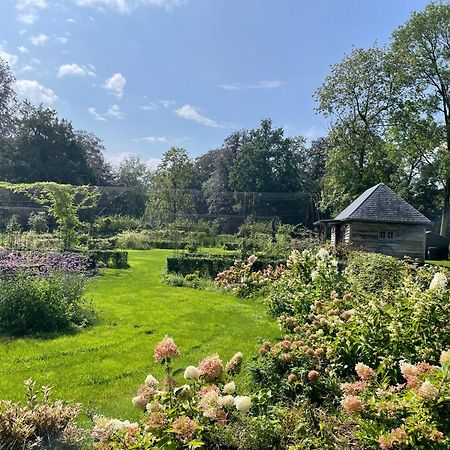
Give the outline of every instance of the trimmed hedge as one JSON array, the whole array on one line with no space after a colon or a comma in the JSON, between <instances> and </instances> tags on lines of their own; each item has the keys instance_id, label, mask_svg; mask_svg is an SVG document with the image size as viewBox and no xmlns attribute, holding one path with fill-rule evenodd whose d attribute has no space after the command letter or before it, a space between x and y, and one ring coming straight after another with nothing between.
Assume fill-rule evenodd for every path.
<instances>
[{"instance_id":1,"label":"trimmed hedge","mask_svg":"<svg viewBox=\"0 0 450 450\"><path fill-rule=\"evenodd\" d=\"M227 269L233 265L237 259L235 256L225 255L185 255L181 256L167 257L167 272L179 274L185 276L197 272L203 275L215 278L218 273ZM285 260L281 260L278 258L262 257L258 257L252 268L255 272L263 269L270 265L274 267L285 262Z\"/></svg>"},{"instance_id":2,"label":"trimmed hedge","mask_svg":"<svg viewBox=\"0 0 450 450\"><path fill-rule=\"evenodd\" d=\"M99 262L105 264L108 268L117 269L125 269L129 267L128 260L128 251L110 250L96 250L88 252L89 256L93 262L94 266L97 267Z\"/></svg>"}]
</instances>

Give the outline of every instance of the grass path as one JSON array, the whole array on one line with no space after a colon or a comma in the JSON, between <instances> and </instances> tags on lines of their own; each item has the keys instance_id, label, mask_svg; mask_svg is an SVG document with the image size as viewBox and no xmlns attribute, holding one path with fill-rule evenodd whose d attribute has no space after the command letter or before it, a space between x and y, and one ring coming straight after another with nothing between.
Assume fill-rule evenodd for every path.
<instances>
[{"instance_id":1,"label":"grass path","mask_svg":"<svg viewBox=\"0 0 450 450\"><path fill-rule=\"evenodd\" d=\"M165 259L170 252L163 250L130 252L130 270L107 270L90 285L88 295L93 298L94 305L99 314L99 323L95 326L76 334L69 334L47 339L31 338L4 340L0 341L0 399L22 399L22 381L31 377L40 385L53 385L54 397L79 402L85 406L109 416L120 417L135 416L136 412L129 401L148 372L159 376L162 372L152 359L154 345L167 334L173 336L180 348L183 356L174 365L178 369L197 362L205 355L218 352L224 361L240 350L249 357L256 353L259 338L274 339L279 333L276 323L266 315L264 306L256 302L237 299L233 296L163 285L161 275L164 271Z\"/></svg>"}]
</instances>

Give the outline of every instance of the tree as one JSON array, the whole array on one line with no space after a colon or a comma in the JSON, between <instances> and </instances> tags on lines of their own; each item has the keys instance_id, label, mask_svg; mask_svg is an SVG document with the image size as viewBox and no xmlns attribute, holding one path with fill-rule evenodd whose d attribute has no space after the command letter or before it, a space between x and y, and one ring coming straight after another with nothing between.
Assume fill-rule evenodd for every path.
<instances>
[{"instance_id":1,"label":"tree","mask_svg":"<svg viewBox=\"0 0 450 450\"><path fill-rule=\"evenodd\" d=\"M165 152L161 161L152 177L150 191L147 206L146 216L152 225L159 226L176 221L178 219L187 217L195 211L194 206L194 202L190 191L195 183L195 172L193 163L184 149L173 147Z\"/></svg>"},{"instance_id":2,"label":"tree","mask_svg":"<svg viewBox=\"0 0 450 450\"><path fill-rule=\"evenodd\" d=\"M232 214L235 201L229 181L229 175L235 161L237 153L246 135L246 131L240 131L232 134L226 138L221 148L207 152L213 162L213 169L208 178L202 184L209 213L218 216L226 216Z\"/></svg>"},{"instance_id":3,"label":"tree","mask_svg":"<svg viewBox=\"0 0 450 450\"><path fill-rule=\"evenodd\" d=\"M127 214L136 217L141 217L145 212L146 205L151 178L151 172L148 166L138 156L132 155L123 160L117 169L114 178L114 185L121 189L113 188L105 190L110 193L112 197L108 206L111 211L117 214Z\"/></svg>"},{"instance_id":4,"label":"tree","mask_svg":"<svg viewBox=\"0 0 450 450\"><path fill-rule=\"evenodd\" d=\"M86 184L92 181L85 152L78 144L72 125L69 121L58 118L56 111L41 106L35 107L25 102L14 140L10 144L9 153L2 155L2 163L0 178L15 182L26 182L49 181L60 183L77 185Z\"/></svg>"},{"instance_id":5,"label":"tree","mask_svg":"<svg viewBox=\"0 0 450 450\"><path fill-rule=\"evenodd\" d=\"M332 71L323 84L315 93L318 104L317 110L333 120L329 137L331 147L325 168L322 197L322 208L337 212L345 206L367 188L381 181L388 181L394 169L388 157L384 143L384 129L389 120L389 114L398 103L401 92L398 78L391 62L386 56L386 52L373 45L370 49L355 49L340 62L332 67Z\"/></svg>"},{"instance_id":6,"label":"tree","mask_svg":"<svg viewBox=\"0 0 450 450\"><path fill-rule=\"evenodd\" d=\"M110 164L105 161L104 154L105 148L103 142L96 136L93 133L79 130L80 131L75 131L75 139L81 151L85 156L87 162L88 172L86 176L91 184L102 186L110 185L113 180L113 173L111 164Z\"/></svg>"},{"instance_id":7,"label":"tree","mask_svg":"<svg viewBox=\"0 0 450 450\"><path fill-rule=\"evenodd\" d=\"M450 4L442 2L432 2L422 11L413 13L410 19L393 33L391 52L392 56L396 61L409 97L421 105L421 111L429 117L433 117L442 134L443 151L439 152L440 162L440 176L443 181L442 211L440 231L442 235L447 235L450 211L450 87Z\"/></svg>"},{"instance_id":8,"label":"tree","mask_svg":"<svg viewBox=\"0 0 450 450\"><path fill-rule=\"evenodd\" d=\"M249 131L238 148L235 161L230 171L230 187L236 191L249 192L294 192L300 190L302 186L301 150L305 140L301 137L292 138L284 137L284 130L280 128L273 129L271 119L261 120L260 128Z\"/></svg>"},{"instance_id":9,"label":"tree","mask_svg":"<svg viewBox=\"0 0 450 450\"><path fill-rule=\"evenodd\" d=\"M0 57L0 139L9 136L12 132L15 116L17 102L15 93L13 89L13 86L15 79L10 70L8 63ZM1 140L0 145L1 147Z\"/></svg>"},{"instance_id":10,"label":"tree","mask_svg":"<svg viewBox=\"0 0 450 450\"><path fill-rule=\"evenodd\" d=\"M49 214L55 218L58 228L57 230L63 241L63 249L73 249L78 242L78 232L82 225L79 215L82 210L89 209L96 206L99 194L97 189L87 186L79 186L65 185L52 182L44 182L15 184L4 182L0 182L0 187L16 193L23 194L38 204L46 208Z\"/></svg>"}]
</instances>

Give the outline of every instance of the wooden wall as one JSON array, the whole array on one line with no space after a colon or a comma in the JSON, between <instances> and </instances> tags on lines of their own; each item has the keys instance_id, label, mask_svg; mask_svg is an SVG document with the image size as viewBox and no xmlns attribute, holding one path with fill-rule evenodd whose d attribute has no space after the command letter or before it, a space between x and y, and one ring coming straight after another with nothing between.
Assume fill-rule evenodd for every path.
<instances>
[{"instance_id":1,"label":"wooden wall","mask_svg":"<svg viewBox=\"0 0 450 450\"><path fill-rule=\"evenodd\" d=\"M365 222L350 222L350 244L354 247L398 257L408 256L420 258L425 258L425 226L420 225L396 224ZM388 232L394 232L393 239L388 239ZM380 237L381 231L385 231L385 239Z\"/></svg>"}]
</instances>

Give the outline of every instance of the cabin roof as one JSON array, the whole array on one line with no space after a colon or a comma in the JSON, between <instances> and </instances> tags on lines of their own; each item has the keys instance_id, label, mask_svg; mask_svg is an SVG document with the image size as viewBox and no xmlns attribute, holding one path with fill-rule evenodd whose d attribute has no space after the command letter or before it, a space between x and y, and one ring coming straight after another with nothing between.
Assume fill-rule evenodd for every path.
<instances>
[{"instance_id":1,"label":"cabin roof","mask_svg":"<svg viewBox=\"0 0 450 450\"><path fill-rule=\"evenodd\" d=\"M359 221L382 222L418 224L428 225L432 222L383 183L380 183L367 190L362 194L338 215L333 220L340 221Z\"/></svg>"}]
</instances>

